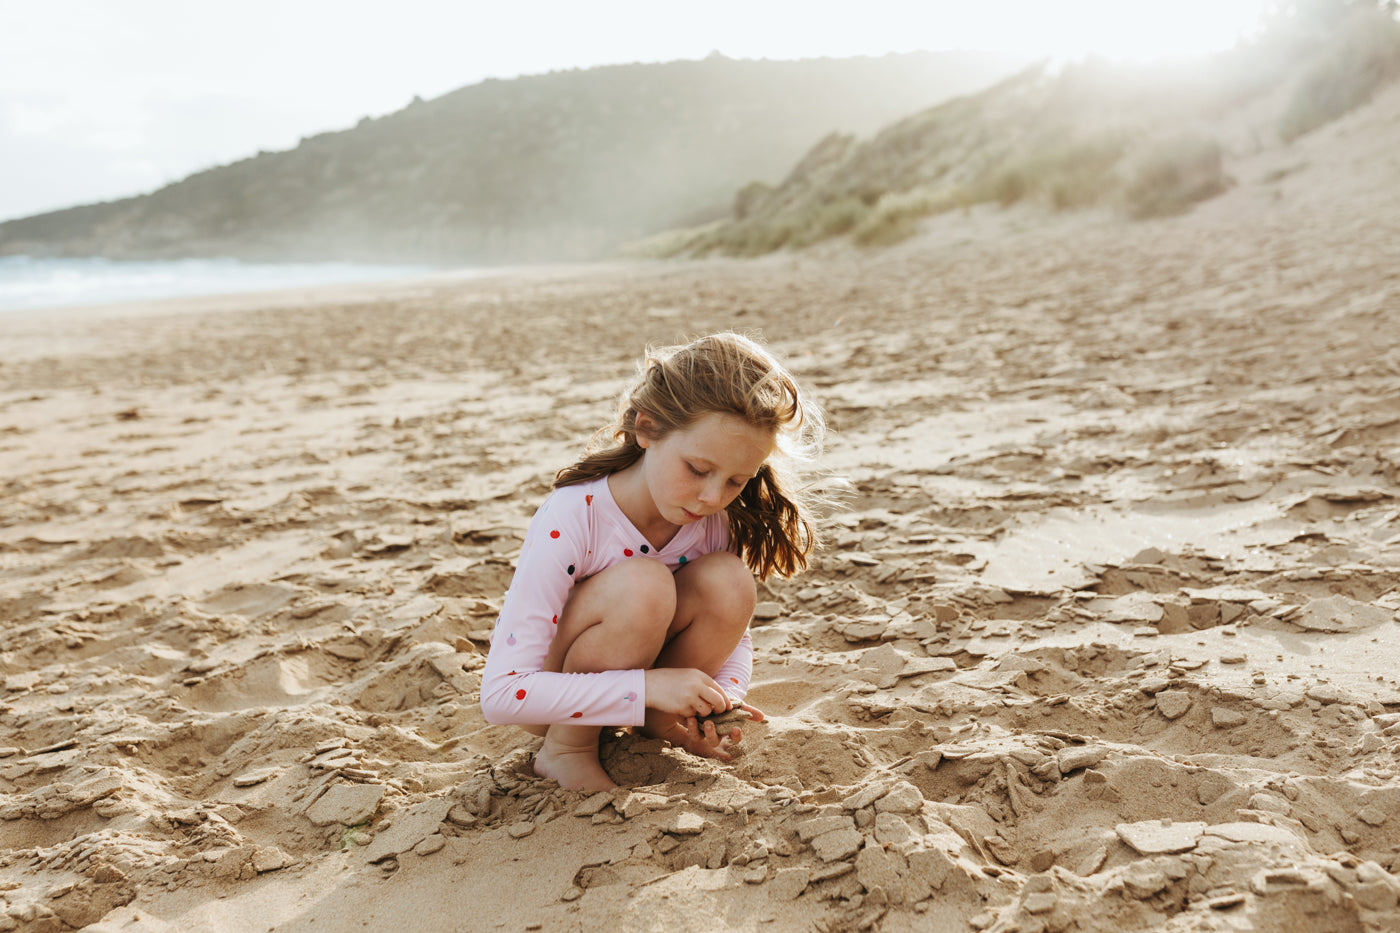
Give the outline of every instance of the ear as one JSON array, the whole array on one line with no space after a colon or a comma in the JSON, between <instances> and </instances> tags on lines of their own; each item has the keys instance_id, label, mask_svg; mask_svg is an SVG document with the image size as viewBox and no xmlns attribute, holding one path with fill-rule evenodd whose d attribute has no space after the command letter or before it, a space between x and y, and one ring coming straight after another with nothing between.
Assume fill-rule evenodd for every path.
<instances>
[{"instance_id":1,"label":"ear","mask_svg":"<svg viewBox=\"0 0 1400 933\"><path fill-rule=\"evenodd\" d=\"M647 412L639 411L635 418L635 435L638 446L644 449L648 448L652 442L657 428L655 420Z\"/></svg>"}]
</instances>

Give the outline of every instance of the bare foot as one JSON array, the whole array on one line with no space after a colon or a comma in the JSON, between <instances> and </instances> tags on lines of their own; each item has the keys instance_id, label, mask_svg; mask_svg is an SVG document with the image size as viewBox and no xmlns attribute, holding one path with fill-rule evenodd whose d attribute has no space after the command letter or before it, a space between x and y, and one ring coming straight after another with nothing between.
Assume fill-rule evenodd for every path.
<instances>
[{"instance_id":1,"label":"bare foot","mask_svg":"<svg viewBox=\"0 0 1400 933\"><path fill-rule=\"evenodd\" d=\"M537 753L533 765L536 775L557 781L562 788L571 790L600 791L618 787L601 766L598 755L597 732L593 734L592 740L579 743L564 740L572 737L556 735L556 731L568 730L575 727L551 727L541 748Z\"/></svg>"}]
</instances>

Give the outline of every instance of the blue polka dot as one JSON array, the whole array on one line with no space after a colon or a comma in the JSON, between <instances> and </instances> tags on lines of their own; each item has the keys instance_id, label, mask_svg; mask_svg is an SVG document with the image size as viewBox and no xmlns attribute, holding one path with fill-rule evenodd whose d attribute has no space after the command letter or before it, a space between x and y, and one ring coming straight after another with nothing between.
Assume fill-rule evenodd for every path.
<instances>
[{"instance_id":1,"label":"blue polka dot","mask_svg":"<svg viewBox=\"0 0 1400 933\"><path fill-rule=\"evenodd\" d=\"M685 555L679 556L679 564L683 565L687 563L688 559Z\"/></svg>"}]
</instances>

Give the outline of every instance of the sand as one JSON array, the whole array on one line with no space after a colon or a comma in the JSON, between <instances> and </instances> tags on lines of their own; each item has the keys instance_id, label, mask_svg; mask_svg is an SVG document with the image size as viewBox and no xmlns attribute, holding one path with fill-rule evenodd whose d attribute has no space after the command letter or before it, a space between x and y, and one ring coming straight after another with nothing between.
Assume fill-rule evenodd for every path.
<instances>
[{"instance_id":1,"label":"sand","mask_svg":"<svg viewBox=\"0 0 1400 933\"><path fill-rule=\"evenodd\" d=\"M1102 214L977 213L940 219L919 239L873 255L833 248L757 261L590 267L394 286L0 317L0 930L464 930L1379 931L1400 929L1400 265L1400 166L1394 157L1400 97L1294 145L1239 159L1236 188L1182 218L1131 225ZM628 735L608 739L604 761L625 788L596 796L563 791L528 770L537 738L483 722L476 697L490 629L527 522L554 472L605 419L640 347L730 326L763 335L828 407L834 432L827 464L852 483L847 506L824 522L827 544L806 576L761 587L752 701L768 713L733 764L700 760Z\"/></svg>"}]
</instances>

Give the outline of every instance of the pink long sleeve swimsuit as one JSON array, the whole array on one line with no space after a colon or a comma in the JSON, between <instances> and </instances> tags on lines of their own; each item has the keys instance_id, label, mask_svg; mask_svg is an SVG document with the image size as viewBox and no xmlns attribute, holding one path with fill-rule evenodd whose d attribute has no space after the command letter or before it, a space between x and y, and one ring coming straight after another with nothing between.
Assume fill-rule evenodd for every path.
<instances>
[{"instance_id":1,"label":"pink long sleeve swimsuit","mask_svg":"<svg viewBox=\"0 0 1400 933\"><path fill-rule=\"evenodd\" d=\"M558 674L542 670L559 618L573 585L621 561L639 556L659 560L674 573L689 560L730 547L727 517L722 511L682 527L660 551L652 547L618 507L609 490L606 476L556 490L546 498L529 525L517 568L493 632L481 688L481 704L486 720L498 724L643 725L646 707L644 669ZM747 631L714 678L736 702L745 698L752 673L752 641Z\"/></svg>"}]
</instances>

